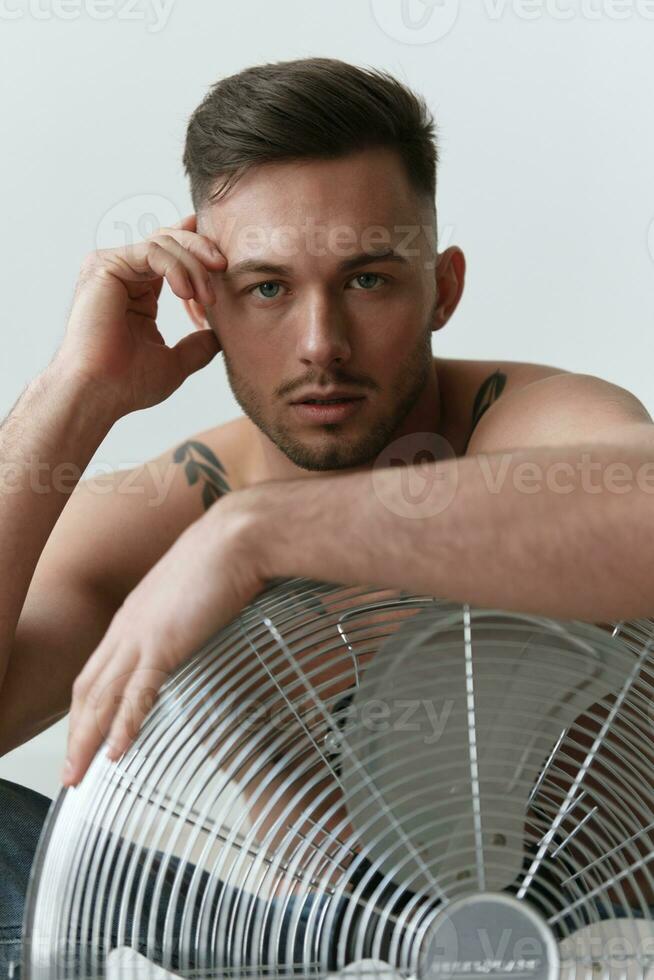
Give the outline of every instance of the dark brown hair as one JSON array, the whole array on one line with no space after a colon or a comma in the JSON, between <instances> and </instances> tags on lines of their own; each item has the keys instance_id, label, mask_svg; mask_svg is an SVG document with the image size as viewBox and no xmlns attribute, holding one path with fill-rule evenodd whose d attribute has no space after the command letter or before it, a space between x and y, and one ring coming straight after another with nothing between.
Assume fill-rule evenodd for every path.
<instances>
[{"instance_id":1,"label":"dark brown hair","mask_svg":"<svg viewBox=\"0 0 654 980\"><path fill-rule=\"evenodd\" d=\"M419 195L427 197L435 211L436 177L438 154L436 125L424 99L381 69L364 69L337 59L318 57L255 65L215 83L189 118L183 160L185 173L190 179L191 196L196 213L223 196L249 168L265 162L336 158L369 148L392 147L399 155L411 186Z\"/></svg>"}]
</instances>

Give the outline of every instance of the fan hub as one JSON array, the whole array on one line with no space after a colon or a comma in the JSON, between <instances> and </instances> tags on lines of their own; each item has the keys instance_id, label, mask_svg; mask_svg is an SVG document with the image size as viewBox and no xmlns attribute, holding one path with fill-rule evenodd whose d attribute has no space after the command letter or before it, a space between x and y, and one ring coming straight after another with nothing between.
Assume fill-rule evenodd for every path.
<instances>
[{"instance_id":1,"label":"fan hub","mask_svg":"<svg viewBox=\"0 0 654 980\"><path fill-rule=\"evenodd\" d=\"M422 943L419 960L419 980L468 980L472 978L489 976L509 980L554 980L559 971L559 956L557 943L550 928L540 913L529 904L505 893L483 892L465 896L451 902L440 911L430 926Z\"/></svg>"}]
</instances>

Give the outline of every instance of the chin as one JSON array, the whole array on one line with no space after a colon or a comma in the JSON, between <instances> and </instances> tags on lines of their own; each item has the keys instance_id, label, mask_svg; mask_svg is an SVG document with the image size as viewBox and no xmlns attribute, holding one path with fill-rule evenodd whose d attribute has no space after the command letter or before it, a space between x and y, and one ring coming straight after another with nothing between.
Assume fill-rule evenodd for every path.
<instances>
[{"instance_id":1,"label":"chin","mask_svg":"<svg viewBox=\"0 0 654 980\"><path fill-rule=\"evenodd\" d=\"M377 440L372 441L368 435L349 446L334 425L333 430L338 439L330 438L331 446L319 448L303 442L289 435L284 438L274 440L277 446L296 466L308 471L322 472L351 469L373 463L384 447L379 445Z\"/></svg>"}]
</instances>

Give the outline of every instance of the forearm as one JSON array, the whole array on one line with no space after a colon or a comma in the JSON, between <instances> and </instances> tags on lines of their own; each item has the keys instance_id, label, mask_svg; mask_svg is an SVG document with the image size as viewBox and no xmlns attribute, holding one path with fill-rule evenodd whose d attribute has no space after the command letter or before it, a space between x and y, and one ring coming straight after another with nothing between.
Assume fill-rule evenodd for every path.
<instances>
[{"instance_id":1,"label":"forearm","mask_svg":"<svg viewBox=\"0 0 654 980\"><path fill-rule=\"evenodd\" d=\"M310 478L265 485L254 532L265 578L303 576L321 581L399 588L471 605L595 622L654 616L654 457L651 451L594 445L553 448L538 448L461 458L429 464L433 479L429 495L413 507L407 499L407 473L396 467L327 478ZM615 490L628 481L616 478L618 461L631 473L629 493ZM556 488L571 486L569 493Z\"/></svg>"},{"instance_id":2,"label":"forearm","mask_svg":"<svg viewBox=\"0 0 654 980\"><path fill-rule=\"evenodd\" d=\"M20 614L35 568L49 536L65 504L93 455L114 422L108 408L88 388L61 366L54 362L29 383L0 427L0 574L3 584L0 606L0 685L4 678Z\"/></svg>"}]
</instances>

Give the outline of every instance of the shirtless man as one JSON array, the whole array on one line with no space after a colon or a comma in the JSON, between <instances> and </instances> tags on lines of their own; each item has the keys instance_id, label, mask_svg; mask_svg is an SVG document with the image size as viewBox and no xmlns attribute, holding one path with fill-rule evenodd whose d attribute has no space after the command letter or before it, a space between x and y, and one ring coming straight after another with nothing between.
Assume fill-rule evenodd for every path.
<instances>
[{"instance_id":1,"label":"shirtless man","mask_svg":"<svg viewBox=\"0 0 654 980\"><path fill-rule=\"evenodd\" d=\"M490 494L477 458L512 450L511 467L524 460L574 467L584 449L603 466L620 459L635 468L651 455L654 431L647 409L628 391L604 380L539 363L434 358L430 338L450 320L464 289L465 259L457 245L436 252L435 149L424 106L399 82L325 58L249 69L216 85L190 120L185 157L196 212L134 246L92 252L83 265L63 343L50 364L29 384L0 429L0 459L7 463L43 463L51 492L34 493L29 480L13 478L0 498L0 559L4 564L0 622L0 755L20 745L70 711L68 785L77 785L108 731L117 758L135 736L93 700L113 668L128 677L163 677L251 600L270 577L300 575L349 584L374 583L484 605L597 621L648 615L654 608L654 576L633 542L649 531L650 494L635 486L629 504L618 494L519 492L510 479ZM205 428L137 468L114 473L102 483L78 479L113 425L121 417L161 402L220 351L243 416ZM442 469L458 468L458 489L441 513L409 521L393 507L401 492L396 468L384 469L382 490L370 491L370 470L389 443L419 433L435 434L452 450ZM195 329L172 349L166 346L156 324L157 300L164 281L183 302ZM299 407L295 402L340 394L358 399L334 408ZM152 472L157 472L167 488L165 498L152 507ZM224 194L210 197L239 167L241 176ZM153 645L158 625L166 635L166 651ZM306 220L317 233L307 241Z\"/></svg>"}]
</instances>

